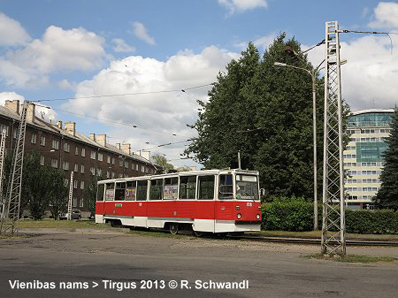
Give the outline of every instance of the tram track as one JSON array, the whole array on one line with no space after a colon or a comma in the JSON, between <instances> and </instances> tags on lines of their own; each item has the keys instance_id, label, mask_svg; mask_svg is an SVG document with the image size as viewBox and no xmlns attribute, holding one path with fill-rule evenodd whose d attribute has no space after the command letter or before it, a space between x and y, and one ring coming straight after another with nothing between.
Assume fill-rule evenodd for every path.
<instances>
[{"instance_id":1,"label":"tram track","mask_svg":"<svg viewBox=\"0 0 398 298\"><path fill-rule=\"evenodd\" d=\"M276 237L266 237L250 235L239 236L228 236L229 239L241 240L263 242L282 243L286 243L304 245L321 245L321 239L308 238ZM398 242L392 240L392 241L369 240L363 239L364 240L346 239L346 246L368 246L391 247L398 247Z\"/></svg>"}]
</instances>

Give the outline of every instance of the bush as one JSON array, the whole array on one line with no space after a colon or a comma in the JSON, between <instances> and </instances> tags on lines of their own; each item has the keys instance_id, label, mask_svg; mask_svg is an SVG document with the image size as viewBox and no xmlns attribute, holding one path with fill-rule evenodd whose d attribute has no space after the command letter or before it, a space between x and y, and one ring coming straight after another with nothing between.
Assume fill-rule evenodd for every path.
<instances>
[{"instance_id":1,"label":"bush","mask_svg":"<svg viewBox=\"0 0 398 298\"><path fill-rule=\"evenodd\" d=\"M270 230L299 231L311 231L313 228L313 202L300 198L291 197L293 198L276 198L271 202L263 203L262 207L263 219L263 229ZM377 234L394 234L398 233L398 213L391 210L358 210L346 209L346 232L350 233ZM322 228L322 204L319 202L319 227Z\"/></svg>"},{"instance_id":2,"label":"bush","mask_svg":"<svg viewBox=\"0 0 398 298\"><path fill-rule=\"evenodd\" d=\"M302 198L294 198L277 198L271 203L265 203L262 205L263 217L263 228L269 230L303 231L313 230L313 204Z\"/></svg>"}]
</instances>

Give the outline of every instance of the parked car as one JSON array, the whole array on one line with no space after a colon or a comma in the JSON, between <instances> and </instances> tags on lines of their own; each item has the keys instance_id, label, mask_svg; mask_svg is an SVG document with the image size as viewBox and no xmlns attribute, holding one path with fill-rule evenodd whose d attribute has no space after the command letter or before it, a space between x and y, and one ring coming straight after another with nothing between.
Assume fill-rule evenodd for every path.
<instances>
[{"instance_id":1,"label":"parked car","mask_svg":"<svg viewBox=\"0 0 398 298\"><path fill-rule=\"evenodd\" d=\"M72 212L71 219L76 219L80 220L81 218L81 210L79 209L73 209ZM68 219L68 213L64 213L62 214L61 214L59 218L60 220L64 220Z\"/></svg>"}]
</instances>

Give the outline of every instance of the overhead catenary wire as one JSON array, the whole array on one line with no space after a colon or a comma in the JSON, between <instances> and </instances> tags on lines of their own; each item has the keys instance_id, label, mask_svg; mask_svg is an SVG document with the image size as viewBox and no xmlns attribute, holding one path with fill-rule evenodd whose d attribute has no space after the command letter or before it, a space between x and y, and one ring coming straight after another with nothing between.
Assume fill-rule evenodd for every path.
<instances>
[{"instance_id":1,"label":"overhead catenary wire","mask_svg":"<svg viewBox=\"0 0 398 298\"><path fill-rule=\"evenodd\" d=\"M155 91L141 92L131 93L109 94L96 95L82 96L72 97L60 98L48 99L32 101L30 101L35 103L45 102L64 101L68 100L81 99L98 98L109 97L132 96L146 95L159 94L165 93L184 92L184 93L188 90L190 90L202 88L210 86L213 86L213 82L208 84L202 85L189 87L178 89L165 90Z\"/></svg>"}]
</instances>

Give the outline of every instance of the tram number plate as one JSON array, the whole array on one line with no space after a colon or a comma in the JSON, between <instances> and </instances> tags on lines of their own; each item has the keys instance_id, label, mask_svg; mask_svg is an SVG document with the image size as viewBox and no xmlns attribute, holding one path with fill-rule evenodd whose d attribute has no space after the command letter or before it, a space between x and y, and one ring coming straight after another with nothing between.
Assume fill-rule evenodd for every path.
<instances>
[{"instance_id":1,"label":"tram number plate","mask_svg":"<svg viewBox=\"0 0 398 298\"><path fill-rule=\"evenodd\" d=\"M252 207L252 203L251 202L247 202L247 207Z\"/></svg>"}]
</instances>

